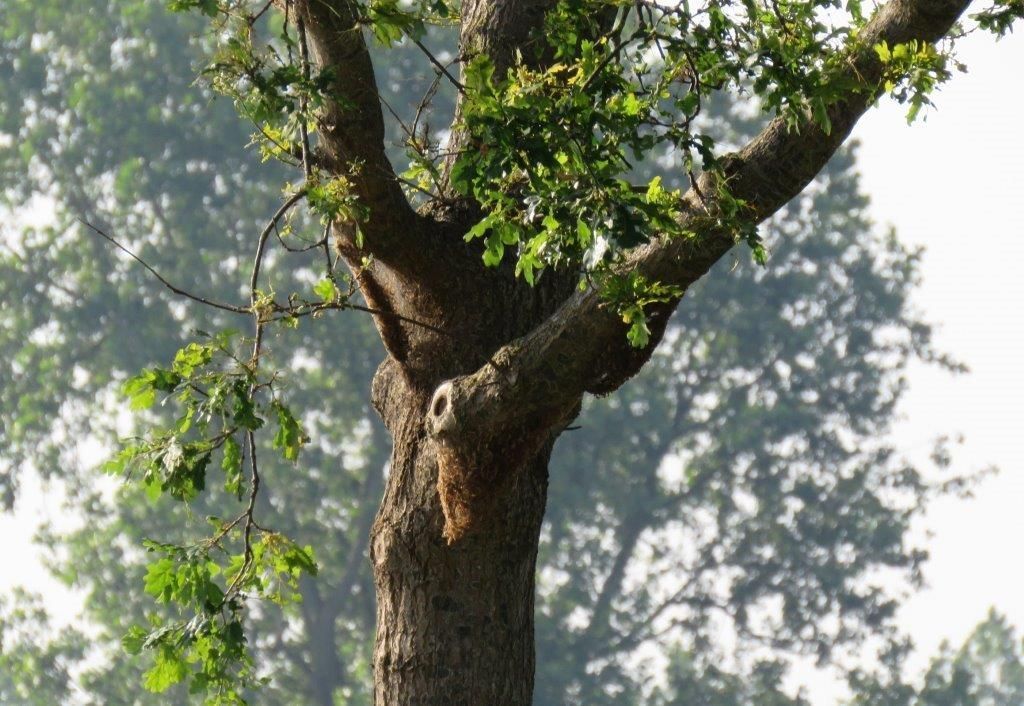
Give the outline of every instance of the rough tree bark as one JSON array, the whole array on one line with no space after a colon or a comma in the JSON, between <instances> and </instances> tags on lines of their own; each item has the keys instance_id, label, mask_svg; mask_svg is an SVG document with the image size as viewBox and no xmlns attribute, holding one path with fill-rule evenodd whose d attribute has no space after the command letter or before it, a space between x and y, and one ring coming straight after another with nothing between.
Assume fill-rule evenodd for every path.
<instances>
[{"instance_id":1,"label":"rough tree bark","mask_svg":"<svg viewBox=\"0 0 1024 706\"><path fill-rule=\"evenodd\" d=\"M461 238L480 216L475 204L461 201L416 213L406 201L384 153L383 124L369 52L348 4L339 0L303 0L295 4L309 33L315 61L333 68L344 105L328 106L321 119L322 163L332 172L350 176L369 211L360 248L349 224L337 223L338 249L351 266L366 299L379 312L375 320L388 353L373 382L373 401L393 436L394 448L385 495L371 532L370 551L377 591L377 640L374 654L376 703L383 706L447 704L525 706L531 702L534 666L533 625L534 567L547 487L547 460L556 437L578 411L583 394L612 392L646 363L677 301L656 310L651 344L639 352L627 345L624 325L591 288L578 293L573 277L549 271L532 289L506 267L483 269L479 251ZM877 96L882 67L872 47L879 42L938 41L966 9L970 0L893 0L881 7L861 34L863 50L849 58L851 72L863 78L863 88L829 109L833 130L825 135L809 117L796 133L775 119L748 145L725 161L732 194L749 202L749 219L761 222L801 191L827 162ZM659 281L688 287L735 244L732 235L713 228L697 193L715 193L704 175L705 189L685 194L683 220L699 239L657 239L630 254L628 265ZM552 0L475 0L464 5L463 51L488 53L500 70L523 44L531 42ZM374 256L370 267L361 266L364 255Z\"/></svg>"},{"instance_id":2,"label":"rough tree bark","mask_svg":"<svg viewBox=\"0 0 1024 706\"><path fill-rule=\"evenodd\" d=\"M527 420L492 439L482 439L469 457L452 451L440 437L430 433L433 393L446 380L482 365L502 341L519 337L543 321L574 287L570 278L550 278L539 288L521 287L508 268L487 271L479 266L479 252L456 241L436 238L437 247L448 251L447 262L458 263L446 287L417 289L417 316L426 316L447 334L406 325L404 358L389 357L379 368L372 387L373 402L393 435L394 447L387 489L371 534L371 557L377 590L377 642L374 655L376 704L530 704L534 669L533 616L534 568L547 488L547 463L554 438L572 415L559 420ZM451 224L456 232L466 229L470 220Z\"/></svg>"}]
</instances>

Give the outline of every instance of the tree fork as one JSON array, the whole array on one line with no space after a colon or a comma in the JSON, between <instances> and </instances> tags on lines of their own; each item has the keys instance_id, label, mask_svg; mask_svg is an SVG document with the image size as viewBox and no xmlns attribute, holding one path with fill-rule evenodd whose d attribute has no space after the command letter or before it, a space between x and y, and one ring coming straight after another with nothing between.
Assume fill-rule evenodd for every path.
<instances>
[{"instance_id":1,"label":"tree fork","mask_svg":"<svg viewBox=\"0 0 1024 706\"><path fill-rule=\"evenodd\" d=\"M862 78L861 89L827 108L832 128L826 132L809 114L795 131L780 116L774 119L740 151L722 158L722 173L705 173L684 196L680 227L694 237L655 238L629 252L619 271L641 273L650 280L679 286L683 291L702 277L736 244L732 229L720 226L712 214L715 203L705 195L717 193L719 179L725 182L732 197L745 202L746 218L753 226L767 219L805 188L840 147L864 113L880 95L883 64L873 48L879 43L895 45L913 41L935 42L947 33L970 4L971 0L893 0L878 10L859 36L858 50L849 58L850 70ZM448 395L459 408L451 413L483 425L513 425L572 406L585 392L605 394L615 390L643 367L661 337L666 320L678 303L679 297L653 308L652 337L642 351L629 347L622 321L603 300L599 287L594 284L568 298L549 318L526 335L505 345L493 355L507 375L487 366L451 381Z\"/></svg>"}]
</instances>

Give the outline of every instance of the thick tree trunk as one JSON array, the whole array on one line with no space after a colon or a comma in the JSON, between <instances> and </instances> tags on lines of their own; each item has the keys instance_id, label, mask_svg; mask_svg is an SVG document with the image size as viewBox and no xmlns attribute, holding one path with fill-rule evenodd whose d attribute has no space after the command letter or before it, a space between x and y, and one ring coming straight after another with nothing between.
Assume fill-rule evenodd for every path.
<instances>
[{"instance_id":1,"label":"thick tree trunk","mask_svg":"<svg viewBox=\"0 0 1024 706\"><path fill-rule=\"evenodd\" d=\"M448 436L435 434L434 396L446 381L476 369L500 346L532 329L573 292L576 277L551 271L537 287L529 287L508 268L481 268L479 246L464 243L461 236L479 216L458 213L440 229L421 233L423 269L435 262L450 265L449 276L435 281L410 281L397 276L388 263L377 261L365 275L377 282L384 301L405 319L376 318L390 354L374 377L372 399L394 440L385 494L370 534L370 551L377 598L377 633L374 657L375 703L379 706L530 706L534 675L534 585L536 556L547 491L547 463L562 420L501 429L484 438L456 420Z\"/></svg>"},{"instance_id":2,"label":"thick tree trunk","mask_svg":"<svg viewBox=\"0 0 1024 706\"><path fill-rule=\"evenodd\" d=\"M534 579L536 554L547 489L547 464L552 444L546 443L527 463L487 473L490 478L504 478L484 522L451 544L442 535L444 520L438 493L439 456L437 443L424 433L429 390L412 390L386 362L375 383L375 395L385 383L395 404L381 406L394 436L394 449L387 491L372 531L371 556L377 593L377 636L374 657L375 703L381 706L478 706L482 705L527 706L531 703L534 674Z\"/></svg>"}]
</instances>

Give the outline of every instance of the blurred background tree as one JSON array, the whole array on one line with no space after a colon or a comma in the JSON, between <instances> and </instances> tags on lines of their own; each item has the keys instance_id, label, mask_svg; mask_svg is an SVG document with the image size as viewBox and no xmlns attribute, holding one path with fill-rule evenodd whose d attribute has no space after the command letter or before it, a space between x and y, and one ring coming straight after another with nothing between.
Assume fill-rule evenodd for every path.
<instances>
[{"instance_id":1,"label":"blurred background tree","mask_svg":"<svg viewBox=\"0 0 1024 706\"><path fill-rule=\"evenodd\" d=\"M919 689L907 682L899 670L900 656L898 651L890 655L887 661L888 671L881 674L866 674L858 671L851 675L850 683L856 695L850 706L1007 706L1024 702L1024 644L1003 616L991 610L986 619L978 625L958 651L943 643L938 655L933 658Z\"/></svg>"},{"instance_id":2,"label":"blurred background tree","mask_svg":"<svg viewBox=\"0 0 1024 706\"><path fill-rule=\"evenodd\" d=\"M589 399L577 429L560 440L552 465L551 492L539 566L537 706L623 704L804 704L781 689L789 656L803 654L827 663L858 651L868 637L895 638L892 620L901 586L917 585L924 554L908 544L908 526L936 489L886 441L910 360L957 368L930 347L930 328L909 306L920 256L871 226L851 151L847 149L780 218L785 239L769 228L770 267L758 270L739 254L695 287L680 308L654 361L612 400ZM224 99L215 99L193 80L204 50L198 20L141 0L108 3L4 0L0 45L0 190L4 211L0 267L0 385L0 493L10 509L25 473L38 473L63 487L81 529L44 528L39 540L56 577L86 595L81 629L54 629L37 599L17 593L0 608L0 703L188 704L184 690L148 695L140 681L145 662L120 650L120 635L158 608L142 592L143 537L173 538L235 499L215 494L190 508L149 503L137 489L109 489L96 470L103 449L131 431L116 390L128 375L177 351L194 330L218 330L232 322L171 296L143 268L83 227L84 220L117 237L171 283L227 301L241 298L250 243L273 209L287 173L246 147L251 135ZM298 543L315 545L321 576L301 585L301 605L256 610L250 632L260 671L271 679L255 703L319 706L368 703L374 606L365 544L387 471L388 440L365 394L382 352L368 317L348 312L301 323L274 343L278 363L289 370L290 396L312 438L300 466L268 466L265 517ZM1020 648L1008 627L993 615L959 653L938 656L920 693L897 678L853 673L858 705L998 704L1005 694L1020 694ZM413 51L398 51L380 69L388 108L410 116L425 93L436 90L451 104ZM317 250L285 257L279 249L267 280L279 293L309 289ZM284 239L294 248L316 239L313 223L298 216ZM731 129L756 129L744 107L718 106ZM401 162L403 135L393 135L394 159Z\"/></svg>"}]
</instances>

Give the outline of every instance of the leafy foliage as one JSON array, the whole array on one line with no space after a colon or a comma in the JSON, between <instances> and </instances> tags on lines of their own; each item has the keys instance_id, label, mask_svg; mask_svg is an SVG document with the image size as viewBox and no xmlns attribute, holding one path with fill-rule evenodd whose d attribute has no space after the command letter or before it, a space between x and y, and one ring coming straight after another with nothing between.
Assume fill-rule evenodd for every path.
<instances>
[{"instance_id":1,"label":"leafy foliage","mask_svg":"<svg viewBox=\"0 0 1024 706\"><path fill-rule=\"evenodd\" d=\"M190 692L207 694L208 704L245 703L240 690L252 683L252 661L245 649L242 613L245 597L266 598L280 604L297 601L300 576L317 574L312 547L298 547L293 541L258 524L254 514L259 481L253 432L262 428L269 413L275 414L277 423L273 444L285 461L294 462L307 438L295 416L276 396L262 404L260 396L274 393L274 379L260 379L255 361L244 362L232 351L232 333L223 333L203 344L192 343L179 350L170 369L152 368L128 380L123 387L133 409L148 409L162 393L184 410L169 428L153 431L149 437L122 449L104 468L109 472L138 479L153 500L165 493L178 500L191 502L205 489L207 469L215 453L220 453L225 489L241 500L243 453L237 437L245 438L252 474L248 481L248 507L230 522L209 517L214 530L210 537L185 545L146 540L145 549L159 557L148 563L144 590L162 603L175 604L190 614L187 620L169 623L153 615L149 631L134 625L121 641L128 652L135 655L144 649L154 651L154 663L142 682L148 690L159 693L190 677Z\"/></svg>"},{"instance_id":2,"label":"leafy foliage","mask_svg":"<svg viewBox=\"0 0 1024 706\"><path fill-rule=\"evenodd\" d=\"M851 687L855 694L849 706L997 706L1019 703L1024 696L1024 645L1006 619L993 610L975 629L960 648L954 651L947 643L941 646L939 654L932 659L921 686L908 683L899 670L901 653L899 649L891 653L888 672L883 674L856 673L851 680Z\"/></svg>"},{"instance_id":3,"label":"leafy foliage","mask_svg":"<svg viewBox=\"0 0 1024 706\"><path fill-rule=\"evenodd\" d=\"M68 703L73 692L70 673L74 664L87 655L88 643L86 637L77 631L67 630L56 636L54 628L38 597L17 589L13 594L0 599L0 702L13 706L50 706L55 703Z\"/></svg>"},{"instance_id":4,"label":"leafy foliage","mask_svg":"<svg viewBox=\"0 0 1024 706\"><path fill-rule=\"evenodd\" d=\"M885 588L853 579L869 566L889 568L916 584L925 555L907 544L908 524L934 491L884 440L903 386L896 371L913 355L942 361L930 348L925 329L904 319L905 296L916 280L916 254L905 252L892 237L866 241L864 207L848 153L833 161L818 186L780 215L778 228L786 228L769 268L750 272L743 263L722 262L679 308L663 346L635 382L585 409L581 425L556 448L544 541L541 548L538 607L538 704L645 703L647 696L623 664L646 644L674 644L703 664L717 664L712 647L725 632L750 649L766 645L782 653L796 650L829 662L867 637L888 632L896 603ZM843 267L816 268L821 261L845 263Z\"/></svg>"},{"instance_id":5,"label":"leafy foliage","mask_svg":"<svg viewBox=\"0 0 1024 706\"><path fill-rule=\"evenodd\" d=\"M450 174L455 189L480 203L488 213L466 238L485 238L484 264L498 265L508 247L516 253L516 272L531 282L544 267L582 268L583 273L610 273L628 249L656 237L695 237L677 224L684 204L679 192L664 192L657 176L645 187L630 182L635 166L667 146L715 222L751 246L756 261L763 265L767 254L742 202L730 194L726 175L716 181L716 194L702 194L693 177L696 168L719 174L718 138L699 117L712 96L731 89L752 92L765 112L782 115L794 130L804 114L811 114L827 134L831 129L828 107L852 91L876 92L877 86L859 85L846 68L850 56L862 50L856 38L866 19L859 2L811 2L764 5L750 1L668 6L648 2L612 4L595 13L593 3L565 0L546 16L545 34L553 60L536 69L535 57L522 57L502 76L485 57L476 57L465 67L462 127L473 137ZM914 119L935 87L948 77L948 55L926 44L876 48L887 65L884 89L911 106L908 118ZM641 319L652 289L645 288L624 305L628 319ZM638 348L647 343L641 327L632 326L629 339Z\"/></svg>"},{"instance_id":6,"label":"leafy foliage","mask_svg":"<svg viewBox=\"0 0 1024 706\"><path fill-rule=\"evenodd\" d=\"M1014 21L1024 19L1024 3L1020 0L994 0L991 6L973 16L980 27L992 32L1001 37L1012 30Z\"/></svg>"},{"instance_id":7,"label":"leafy foliage","mask_svg":"<svg viewBox=\"0 0 1024 706\"><path fill-rule=\"evenodd\" d=\"M415 43L459 90L461 101L456 132L467 136L444 183L442 156L416 126L433 97L428 90L411 128L403 124L410 150L409 184L439 201L470 195L486 214L465 238L484 240L483 263L497 267L508 249L515 253L515 273L530 283L547 267L566 268L602 282L616 282L615 269L628 249L657 237L694 237L678 224L684 203L678 193L660 191L658 181L636 187L630 180L636 164L669 145L714 223L750 245L756 261L763 264L767 254L742 200L732 196L720 164L717 138L698 119L710 98L726 91L752 92L765 112L783 116L794 130L804 115L812 115L826 133L831 130L828 108L852 92L878 93L882 86L864 85L848 69L849 58L864 50L857 37L867 18L859 1L819 0L766 5L744 0L667 7L654 2L560 0L545 16L542 41L536 42L509 67L498 67L469 46L458 82L421 43L430 26L446 26L459 12L441 0L404 5L381 0L351 5L356 24L370 29L385 48L407 41ZM300 19L294 35L287 15L270 20L267 32L258 29L266 4L233 2L171 3L173 10L197 9L215 19L218 47L204 74L212 88L232 98L240 113L258 128L253 137L265 156L304 166L307 179L319 182L312 144L317 111L326 105L351 105L329 68L313 72L309 63ZM910 105L909 120L915 118L936 86L948 77L949 51L914 45L875 48L887 66L883 88ZM644 308L661 285L655 281L622 306L633 346L644 346ZM333 197L326 208L316 186L310 190L310 204L330 220L340 219L356 228L367 213L345 197ZM692 177L696 168L719 177L713 194L703 194ZM364 165L354 162L345 168L357 171Z\"/></svg>"},{"instance_id":8,"label":"leafy foliage","mask_svg":"<svg viewBox=\"0 0 1024 706\"><path fill-rule=\"evenodd\" d=\"M253 231L262 226L252 204L274 203L284 174L243 149L251 135L226 102L209 104L211 96L194 85L194 60L208 48L190 16L171 17L151 3L119 2L99 10L91 3L7 3L2 47L4 119L0 141L5 205L11 208L33 193L54 217L38 224L7 223L0 260L5 304L0 344L15 364L4 368L0 405L5 437L3 487L13 495L20 467L67 480L75 511L90 516L90 531L62 540L73 562L59 569L62 579L89 590L89 610L105 631L95 642L109 666L85 670L77 681L100 703L195 703L180 686L153 698L139 693L142 660L160 658L161 685L176 672L159 640L137 660L119 657L121 637L135 625L150 634L172 627L162 638L193 674L217 676L207 646L230 637L216 659L221 668L240 653L229 605L258 595L285 600L281 610L246 616L248 653L259 653L301 615L292 600L303 584L294 572L312 570L308 549L325 526L334 530L329 547L318 547L326 582L338 587L353 546L361 546L362 507L356 500L377 490L386 449L362 392L379 356L369 321L359 319L329 333L298 325L301 317L347 306L351 289L340 274L333 278L330 302L312 291L311 266L322 263L320 249L294 257L295 268L272 268L265 273L257 308L274 330L264 335L284 360L324 360L327 350L351 349L343 368L307 370L289 379L287 403L271 387L272 369L256 373L239 333L200 334L191 345L181 339L181 329L227 331L239 325L238 313L189 308L155 291L152 276L77 223L80 218L102 227L176 284L226 303L237 299ZM317 503L310 508L305 488L283 483L274 491L274 509L256 506L257 513L274 512L274 532L252 528L252 559L222 616L182 642L180 629L205 610L188 581L170 598L183 599L180 610L142 593L147 558L204 566L196 553L231 520L195 528L195 515L236 518L249 481L246 431L259 431L263 476L294 476L299 449L304 472L320 479L317 494L341 499L326 522ZM140 490L124 487L121 516L96 493L83 461L96 453L91 444L124 435L127 420L116 413L125 386L149 431L115 459L110 469L130 471ZM230 556L211 550L222 571L209 577L225 595L244 550L239 536L244 520L219 540ZM322 239L306 214L293 209L280 224L285 242L302 245ZM146 501L144 487L191 501L173 507ZM336 449L354 439L363 445L339 471ZM132 552L151 536L177 551ZM274 304L272 291L311 293ZM291 688L286 676L263 692ZM348 668L358 672L363 648ZM153 108L168 96L167 110Z\"/></svg>"}]
</instances>

